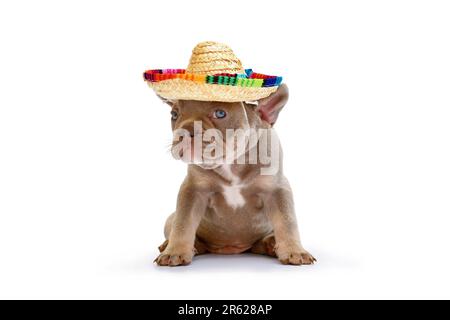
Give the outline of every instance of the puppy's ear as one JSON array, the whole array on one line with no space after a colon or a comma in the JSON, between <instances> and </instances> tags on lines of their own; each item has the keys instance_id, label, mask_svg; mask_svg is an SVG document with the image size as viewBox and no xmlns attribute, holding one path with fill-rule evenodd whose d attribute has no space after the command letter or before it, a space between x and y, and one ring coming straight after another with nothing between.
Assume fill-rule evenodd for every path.
<instances>
[{"instance_id":1,"label":"puppy's ear","mask_svg":"<svg viewBox=\"0 0 450 320\"><path fill-rule=\"evenodd\" d=\"M279 113L284 106L287 102L289 97L289 92L288 88L286 84L282 84L274 93L269 96L258 101L258 106L256 110L259 114L262 120L266 121L271 125L275 124Z\"/></svg>"},{"instance_id":2,"label":"puppy's ear","mask_svg":"<svg viewBox=\"0 0 450 320\"><path fill-rule=\"evenodd\" d=\"M171 107L173 107L176 103L176 101L174 100L170 100L162 97L158 95L157 95L161 100L164 103L170 106Z\"/></svg>"}]
</instances>

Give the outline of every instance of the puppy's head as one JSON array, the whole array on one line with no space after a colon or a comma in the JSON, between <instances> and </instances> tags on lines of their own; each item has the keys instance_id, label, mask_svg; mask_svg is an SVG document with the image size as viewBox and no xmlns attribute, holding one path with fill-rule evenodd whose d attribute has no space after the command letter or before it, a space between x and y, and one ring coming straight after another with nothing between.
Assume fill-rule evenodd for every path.
<instances>
[{"instance_id":1,"label":"puppy's head","mask_svg":"<svg viewBox=\"0 0 450 320\"><path fill-rule=\"evenodd\" d=\"M170 101L162 99L171 107L171 121L174 137L172 145L172 153L176 159L181 159L188 163L193 163L206 168L212 168L222 164L225 159L230 156L230 139L233 134L232 147L234 159L239 156L236 151L238 144L236 140L251 129L270 128L275 124L280 111L288 101L289 92L287 86L282 84L277 91L268 97L252 103L246 102L236 102L232 103L185 100Z\"/></svg>"}]
</instances>

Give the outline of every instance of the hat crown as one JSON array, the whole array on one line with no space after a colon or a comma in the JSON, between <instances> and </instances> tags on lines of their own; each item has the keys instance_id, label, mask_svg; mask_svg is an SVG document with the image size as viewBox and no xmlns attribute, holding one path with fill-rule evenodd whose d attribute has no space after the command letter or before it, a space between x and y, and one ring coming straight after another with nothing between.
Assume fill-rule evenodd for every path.
<instances>
[{"instance_id":1,"label":"hat crown","mask_svg":"<svg viewBox=\"0 0 450 320\"><path fill-rule=\"evenodd\" d=\"M187 73L196 74L214 75L223 73L238 74L244 74L245 72L241 62L227 45L220 43L208 41L200 43L193 49L189 64L186 70Z\"/></svg>"}]
</instances>

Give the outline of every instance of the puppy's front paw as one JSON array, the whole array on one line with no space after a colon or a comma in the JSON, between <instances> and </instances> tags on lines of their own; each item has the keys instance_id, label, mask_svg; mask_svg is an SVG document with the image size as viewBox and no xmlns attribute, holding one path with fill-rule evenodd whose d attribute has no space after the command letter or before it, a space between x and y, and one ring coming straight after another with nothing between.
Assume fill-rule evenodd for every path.
<instances>
[{"instance_id":1,"label":"puppy's front paw","mask_svg":"<svg viewBox=\"0 0 450 320\"><path fill-rule=\"evenodd\" d=\"M278 249L277 251L277 255L279 260L282 264L289 265L287 264L294 265L311 265L315 263L317 261L310 253L303 249L287 250L282 250Z\"/></svg>"},{"instance_id":2,"label":"puppy's front paw","mask_svg":"<svg viewBox=\"0 0 450 320\"><path fill-rule=\"evenodd\" d=\"M158 264L160 266L184 266L189 265L192 261L194 254L192 250L187 252L178 251L172 250L168 250L166 249L156 258L154 262Z\"/></svg>"}]
</instances>

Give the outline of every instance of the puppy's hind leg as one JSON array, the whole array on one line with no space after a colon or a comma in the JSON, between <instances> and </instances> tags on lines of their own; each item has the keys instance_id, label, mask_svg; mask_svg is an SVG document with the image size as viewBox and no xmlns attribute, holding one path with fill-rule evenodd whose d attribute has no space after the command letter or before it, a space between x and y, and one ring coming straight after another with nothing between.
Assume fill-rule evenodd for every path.
<instances>
[{"instance_id":1,"label":"puppy's hind leg","mask_svg":"<svg viewBox=\"0 0 450 320\"><path fill-rule=\"evenodd\" d=\"M168 218L166 221L164 230L164 234L166 239L158 248L161 253L165 250L169 243L169 239L172 227L173 220L176 213L172 213ZM194 246L195 248L195 254L198 255L204 254L208 252L207 249L206 245L200 240L196 237Z\"/></svg>"},{"instance_id":2,"label":"puppy's hind leg","mask_svg":"<svg viewBox=\"0 0 450 320\"><path fill-rule=\"evenodd\" d=\"M194 246L195 250L195 255L200 255L208 253L207 247L206 246L202 241L197 238L196 238ZM161 244L158 248L161 253L165 250L169 243L168 239L167 241L166 239L163 244Z\"/></svg>"},{"instance_id":3,"label":"puppy's hind leg","mask_svg":"<svg viewBox=\"0 0 450 320\"><path fill-rule=\"evenodd\" d=\"M275 238L273 233L271 233L255 243L250 250L250 252L256 254L267 255L272 257L276 257L275 246L276 245Z\"/></svg>"},{"instance_id":4,"label":"puppy's hind leg","mask_svg":"<svg viewBox=\"0 0 450 320\"><path fill-rule=\"evenodd\" d=\"M276 251L277 249L277 244L275 238L274 233L272 233L260 240L255 243L250 250L251 253L258 254L267 255L272 257L276 257L280 258ZM312 264L317 260L308 253L306 252L300 256L301 260L301 264ZM292 256L288 258L293 258ZM283 263L287 263L287 261Z\"/></svg>"},{"instance_id":5,"label":"puppy's hind leg","mask_svg":"<svg viewBox=\"0 0 450 320\"><path fill-rule=\"evenodd\" d=\"M167 219L165 224L164 231L165 239L166 239L158 248L160 252L163 252L166 248L168 244L168 240L171 232L172 226L173 221L175 213L172 213Z\"/></svg>"}]
</instances>

